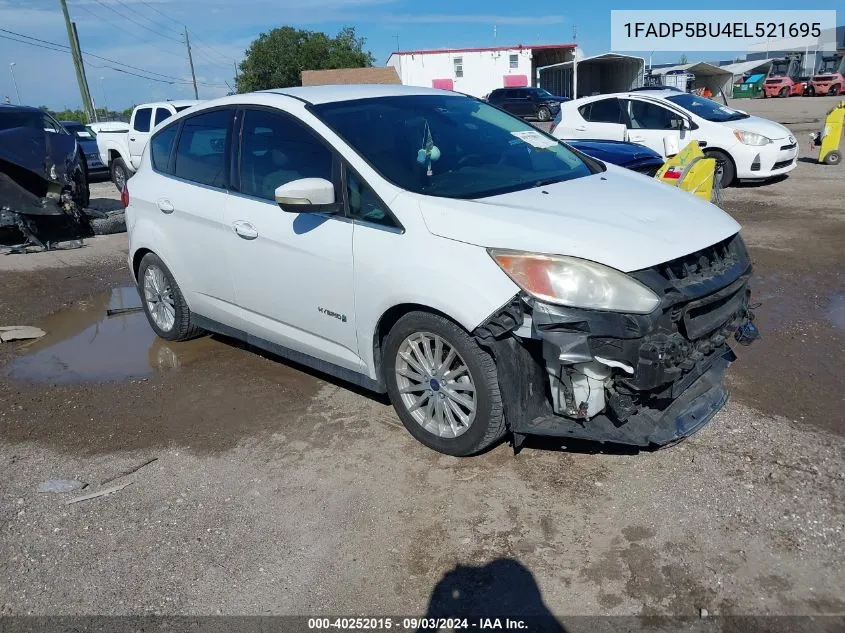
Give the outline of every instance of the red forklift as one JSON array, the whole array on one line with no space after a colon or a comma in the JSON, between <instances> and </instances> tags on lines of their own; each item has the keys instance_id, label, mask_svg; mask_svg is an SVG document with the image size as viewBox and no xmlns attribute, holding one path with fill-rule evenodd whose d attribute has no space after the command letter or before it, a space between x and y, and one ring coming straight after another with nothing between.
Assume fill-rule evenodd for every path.
<instances>
[{"instance_id":1,"label":"red forklift","mask_svg":"<svg viewBox=\"0 0 845 633\"><path fill-rule=\"evenodd\" d=\"M817 72L812 78L810 82L811 94L818 96L828 95L833 96L841 94L845 91L845 53L838 53L838 54L823 57L821 64Z\"/></svg>"},{"instance_id":2,"label":"red forklift","mask_svg":"<svg viewBox=\"0 0 845 633\"><path fill-rule=\"evenodd\" d=\"M786 97L803 95L808 86L808 78L801 76L803 65L804 53L789 53L783 58L772 60L772 66L763 86L763 97Z\"/></svg>"}]
</instances>

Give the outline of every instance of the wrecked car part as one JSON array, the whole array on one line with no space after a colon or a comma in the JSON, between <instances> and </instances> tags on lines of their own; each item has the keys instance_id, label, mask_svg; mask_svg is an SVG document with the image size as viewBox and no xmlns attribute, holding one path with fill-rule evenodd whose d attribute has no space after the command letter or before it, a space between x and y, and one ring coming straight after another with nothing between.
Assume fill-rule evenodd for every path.
<instances>
[{"instance_id":1,"label":"wrecked car part","mask_svg":"<svg viewBox=\"0 0 845 633\"><path fill-rule=\"evenodd\" d=\"M90 201L85 162L74 137L63 131L48 131L42 121L46 114L34 108L7 107L0 110L0 245L24 250L31 246L49 250L58 242L75 240L93 235L89 218L83 211Z\"/></svg>"},{"instance_id":2,"label":"wrecked car part","mask_svg":"<svg viewBox=\"0 0 845 633\"><path fill-rule=\"evenodd\" d=\"M751 263L739 234L690 255L629 274L660 296L660 306L649 314L633 314L550 305L522 293L485 321L473 334L495 355L506 418L513 434L569 437L642 446L669 444L691 434L708 422L728 399L722 383L726 369L736 359L727 342L732 337L747 345L759 336L749 304ZM522 317L516 314L517 305L523 309Z\"/></svg>"}]
</instances>

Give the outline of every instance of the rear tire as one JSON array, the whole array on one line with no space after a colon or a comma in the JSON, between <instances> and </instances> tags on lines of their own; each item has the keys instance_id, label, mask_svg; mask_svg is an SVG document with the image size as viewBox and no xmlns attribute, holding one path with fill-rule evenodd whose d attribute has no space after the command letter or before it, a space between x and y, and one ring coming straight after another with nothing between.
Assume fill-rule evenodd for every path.
<instances>
[{"instance_id":1,"label":"rear tire","mask_svg":"<svg viewBox=\"0 0 845 633\"><path fill-rule=\"evenodd\" d=\"M834 85L829 89L829 93L827 93L831 96L836 96L839 94L840 90L840 86L838 85Z\"/></svg>"},{"instance_id":2,"label":"rear tire","mask_svg":"<svg viewBox=\"0 0 845 633\"><path fill-rule=\"evenodd\" d=\"M785 87L781 89L779 93L779 97L783 98L787 98L788 97L790 92L789 88Z\"/></svg>"},{"instance_id":3,"label":"rear tire","mask_svg":"<svg viewBox=\"0 0 845 633\"><path fill-rule=\"evenodd\" d=\"M117 158L112 162L110 170L112 181L120 192L122 193L124 187L129 177L129 171L123 159Z\"/></svg>"},{"instance_id":4,"label":"rear tire","mask_svg":"<svg viewBox=\"0 0 845 633\"><path fill-rule=\"evenodd\" d=\"M722 164L722 175L720 185L722 189L729 187L734 183L736 171L732 160L728 154L720 150L711 150L705 151L705 155L716 160L717 164Z\"/></svg>"},{"instance_id":5,"label":"rear tire","mask_svg":"<svg viewBox=\"0 0 845 633\"><path fill-rule=\"evenodd\" d=\"M399 319L384 340L382 365L389 395L400 419L412 436L431 449L448 455L465 456L479 453L502 437L506 431L503 407L495 361L466 331L445 317L427 312L410 312Z\"/></svg>"},{"instance_id":6,"label":"rear tire","mask_svg":"<svg viewBox=\"0 0 845 633\"><path fill-rule=\"evenodd\" d=\"M159 257L153 253L146 253L140 264L137 277L137 286L144 312L153 330L160 338L170 341L183 341L202 335L202 330L192 324L191 313L182 293L172 274Z\"/></svg>"},{"instance_id":7,"label":"rear tire","mask_svg":"<svg viewBox=\"0 0 845 633\"><path fill-rule=\"evenodd\" d=\"M551 113L548 107L542 106L538 109L537 116L539 121L544 122L551 120Z\"/></svg>"},{"instance_id":8,"label":"rear tire","mask_svg":"<svg viewBox=\"0 0 845 633\"><path fill-rule=\"evenodd\" d=\"M841 161L841 155L839 151L834 150L828 153L825 157L824 163L828 165L838 165Z\"/></svg>"}]
</instances>

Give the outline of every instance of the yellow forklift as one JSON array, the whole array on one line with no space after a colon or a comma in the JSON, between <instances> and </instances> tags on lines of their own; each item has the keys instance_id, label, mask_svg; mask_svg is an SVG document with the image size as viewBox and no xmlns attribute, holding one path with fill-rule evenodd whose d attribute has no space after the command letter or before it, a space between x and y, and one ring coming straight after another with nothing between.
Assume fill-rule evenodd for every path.
<instances>
[{"instance_id":1,"label":"yellow forklift","mask_svg":"<svg viewBox=\"0 0 845 633\"><path fill-rule=\"evenodd\" d=\"M819 147L819 153L818 162L823 164L832 165L838 165L841 161L841 151L839 148L845 124L845 101L839 101L827 114L825 120L823 129L819 132L812 134L813 144Z\"/></svg>"}]
</instances>

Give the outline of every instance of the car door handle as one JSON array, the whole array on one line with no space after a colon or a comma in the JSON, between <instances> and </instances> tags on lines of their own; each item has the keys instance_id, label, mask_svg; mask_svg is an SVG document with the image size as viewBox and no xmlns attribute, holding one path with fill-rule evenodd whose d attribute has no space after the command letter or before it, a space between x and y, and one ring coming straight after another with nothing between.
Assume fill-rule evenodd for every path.
<instances>
[{"instance_id":1,"label":"car door handle","mask_svg":"<svg viewBox=\"0 0 845 633\"><path fill-rule=\"evenodd\" d=\"M244 221L235 221L232 225L234 232L243 239L250 240L254 240L259 236L257 231L251 223Z\"/></svg>"},{"instance_id":2,"label":"car door handle","mask_svg":"<svg viewBox=\"0 0 845 633\"><path fill-rule=\"evenodd\" d=\"M164 198L160 198L157 202L158 207L160 211L166 214L174 213L174 206L170 200Z\"/></svg>"},{"instance_id":3,"label":"car door handle","mask_svg":"<svg viewBox=\"0 0 845 633\"><path fill-rule=\"evenodd\" d=\"M630 142L641 142L645 141L645 137L639 136L632 136L630 137L629 138Z\"/></svg>"},{"instance_id":4,"label":"car door handle","mask_svg":"<svg viewBox=\"0 0 845 633\"><path fill-rule=\"evenodd\" d=\"M586 126L581 126L574 129L577 131L585 131L587 130Z\"/></svg>"},{"instance_id":5,"label":"car door handle","mask_svg":"<svg viewBox=\"0 0 845 633\"><path fill-rule=\"evenodd\" d=\"M134 137L130 137L129 139L130 141L134 141L137 139Z\"/></svg>"}]
</instances>

